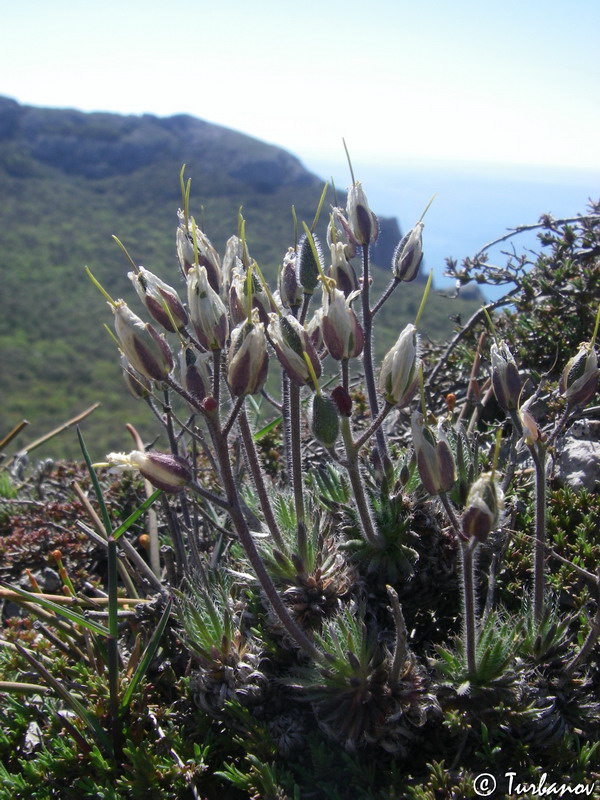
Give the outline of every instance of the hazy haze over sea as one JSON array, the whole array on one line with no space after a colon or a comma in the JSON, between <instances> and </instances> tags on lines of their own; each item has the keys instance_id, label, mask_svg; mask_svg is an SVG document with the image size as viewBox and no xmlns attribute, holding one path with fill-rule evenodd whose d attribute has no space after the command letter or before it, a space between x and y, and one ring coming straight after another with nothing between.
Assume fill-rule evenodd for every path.
<instances>
[{"instance_id":1,"label":"hazy haze over sea","mask_svg":"<svg viewBox=\"0 0 600 800\"><path fill-rule=\"evenodd\" d=\"M424 241L425 269L433 269L436 286L450 287L449 279L443 277L446 256L454 258L460 263L464 257L474 255L481 247L506 233L509 228L536 223L541 215L547 212L557 219L576 216L587 211L590 199L600 200L600 171L588 171L563 168L518 165L456 164L412 161L388 167L354 164L356 178L362 182L371 206L377 213L398 218L402 231L406 232L418 219L432 196L437 195L425 218ZM343 161L333 165L314 159L303 161L309 169L325 179L331 177L340 188L344 189L350 184L348 166ZM500 251L515 247L518 253L528 248L537 248L536 231L517 235L489 252L489 261L503 265L506 259ZM503 293L501 289L486 289L487 297L496 298Z\"/></svg>"}]
</instances>

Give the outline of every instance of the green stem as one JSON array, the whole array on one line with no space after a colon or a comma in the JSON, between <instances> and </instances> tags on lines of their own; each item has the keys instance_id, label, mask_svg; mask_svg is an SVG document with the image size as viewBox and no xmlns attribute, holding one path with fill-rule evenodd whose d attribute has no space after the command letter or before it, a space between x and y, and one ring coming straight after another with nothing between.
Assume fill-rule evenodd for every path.
<instances>
[{"instance_id":1,"label":"green stem","mask_svg":"<svg viewBox=\"0 0 600 800\"><path fill-rule=\"evenodd\" d=\"M535 524L534 547L533 584L533 611L535 623L539 625L543 619L544 611L545 579L546 518L546 458L547 444L540 442L528 445L535 469ZM523 435L523 429L517 410L510 410L509 413L514 426L519 435Z\"/></svg>"}]
</instances>

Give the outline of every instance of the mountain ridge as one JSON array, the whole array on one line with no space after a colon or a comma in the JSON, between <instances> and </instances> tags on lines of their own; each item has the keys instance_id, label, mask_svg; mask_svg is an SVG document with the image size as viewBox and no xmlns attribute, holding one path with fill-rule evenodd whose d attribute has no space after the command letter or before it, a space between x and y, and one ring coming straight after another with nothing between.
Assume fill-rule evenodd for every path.
<instances>
[{"instance_id":1,"label":"mountain ridge","mask_svg":"<svg viewBox=\"0 0 600 800\"><path fill-rule=\"evenodd\" d=\"M146 411L125 396L120 383L114 343L100 331L110 319L103 301L85 277L83 267L87 264L113 297L130 299L135 312L141 314L127 278L128 265L111 237L116 234L136 261L176 286L180 280L174 246L177 207L181 204L179 176L183 162L192 181L191 211L222 256L227 238L237 231L239 207L243 207L248 248L272 282L286 249L293 243L292 204L300 221L312 222L324 182L304 168L296 156L252 137L184 114L166 118L23 106L9 98L0 98L0 277L5 291L0 330L3 377L0 435L26 416L32 424L32 437L39 436L98 400L103 404L86 425L100 448L123 449L121 430L125 421L147 425ZM423 286L407 285L380 315L388 331L374 343L381 352L397 336L400 321L415 315ZM401 232L396 218L381 218L381 239L371 256L383 269L373 269L374 291L381 291L389 279L389 264ZM433 298L427 324L435 335L450 331L449 315L474 308L473 301L443 311L444 300ZM77 455L77 447L64 445L66 437L46 450L52 455ZM317 231L324 240L328 204L334 201L330 190ZM339 193L337 203L345 204L345 193Z\"/></svg>"}]
</instances>

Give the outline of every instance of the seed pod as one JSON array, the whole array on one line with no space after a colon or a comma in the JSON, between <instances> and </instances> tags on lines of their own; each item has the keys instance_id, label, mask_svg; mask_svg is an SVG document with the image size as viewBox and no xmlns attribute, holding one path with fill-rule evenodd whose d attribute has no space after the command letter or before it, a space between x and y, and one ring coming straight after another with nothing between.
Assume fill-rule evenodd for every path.
<instances>
[{"instance_id":1,"label":"seed pod","mask_svg":"<svg viewBox=\"0 0 600 800\"><path fill-rule=\"evenodd\" d=\"M323 269L323 262L320 244L317 237L313 235L313 240L320 265L316 260L310 240L307 235L303 235L298 245L298 252L297 265L299 281L305 293L312 294L318 283L319 276Z\"/></svg>"},{"instance_id":2,"label":"seed pod","mask_svg":"<svg viewBox=\"0 0 600 800\"><path fill-rule=\"evenodd\" d=\"M193 266L187 274L188 304L193 325L199 341L207 350L218 350L222 349L227 339L228 331L228 321L226 309L218 294L209 283L207 272L205 266Z\"/></svg>"},{"instance_id":3,"label":"seed pod","mask_svg":"<svg viewBox=\"0 0 600 800\"><path fill-rule=\"evenodd\" d=\"M140 266L137 272L129 272L128 277L132 282L137 293L152 317L168 331L180 330L188 323L188 316L175 289L169 286L151 272ZM165 306L169 309L169 314L166 310Z\"/></svg>"},{"instance_id":4,"label":"seed pod","mask_svg":"<svg viewBox=\"0 0 600 800\"><path fill-rule=\"evenodd\" d=\"M331 395L332 399L336 405L340 415L350 417L352 413L352 408L353 402L351 396L343 386L339 385L332 391Z\"/></svg>"},{"instance_id":5,"label":"seed pod","mask_svg":"<svg viewBox=\"0 0 600 800\"><path fill-rule=\"evenodd\" d=\"M327 230L327 244L331 247L332 245L343 244L345 259L351 259L356 255L358 243L355 238L343 208L332 206L331 211L330 220Z\"/></svg>"},{"instance_id":6,"label":"seed pod","mask_svg":"<svg viewBox=\"0 0 600 800\"><path fill-rule=\"evenodd\" d=\"M237 326L248 318L248 278L247 271L241 267L234 269L229 290L229 305L231 320ZM269 296L255 274L253 273L250 279L250 290L252 294L251 307L258 310L261 322L267 326L269 319L269 313L273 310Z\"/></svg>"},{"instance_id":7,"label":"seed pod","mask_svg":"<svg viewBox=\"0 0 600 800\"><path fill-rule=\"evenodd\" d=\"M195 399L198 405L212 392L212 383L207 364L207 360L211 357L208 353L197 354L192 348L182 348L180 356L180 365L181 381L183 386L190 395ZM197 411L196 406L190 406L193 411Z\"/></svg>"},{"instance_id":8,"label":"seed pod","mask_svg":"<svg viewBox=\"0 0 600 800\"><path fill-rule=\"evenodd\" d=\"M228 239L222 264L222 296L226 296L231 283L234 270L237 269L243 270L243 247L242 240L238 237L234 235Z\"/></svg>"},{"instance_id":9,"label":"seed pod","mask_svg":"<svg viewBox=\"0 0 600 800\"><path fill-rule=\"evenodd\" d=\"M323 307L317 307L305 327L311 341L316 351L319 352L325 348L325 344L323 336L322 322L323 316Z\"/></svg>"},{"instance_id":10,"label":"seed pod","mask_svg":"<svg viewBox=\"0 0 600 800\"><path fill-rule=\"evenodd\" d=\"M522 386L517 365L506 343L502 341L498 344L492 344L490 352L492 367L492 385L497 401L504 410L513 410L517 408Z\"/></svg>"},{"instance_id":11,"label":"seed pod","mask_svg":"<svg viewBox=\"0 0 600 800\"><path fill-rule=\"evenodd\" d=\"M492 531L497 527L504 508L504 496L502 490L498 484L493 473L483 473L471 487L467 498L466 507L461 519L463 533L468 538L474 537L481 542L485 542Z\"/></svg>"},{"instance_id":12,"label":"seed pod","mask_svg":"<svg viewBox=\"0 0 600 800\"><path fill-rule=\"evenodd\" d=\"M159 335L155 329L149 324L144 322L132 312L124 301L118 300L113 307L115 331L124 355L133 368L147 379L161 381L169 374L173 366L172 354L164 336Z\"/></svg>"},{"instance_id":13,"label":"seed pod","mask_svg":"<svg viewBox=\"0 0 600 800\"><path fill-rule=\"evenodd\" d=\"M208 238L196 224L194 220L190 218L186 229L183 211L178 210L179 224L176 234L176 244L178 257L182 271L186 275L195 264L202 266L206 269L209 285L219 294L221 285L221 275L220 260L218 254ZM194 248L194 240L196 245L196 252Z\"/></svg>"},{"instance_id":14,"label":"seed pod","mask_svg":"<svg viewBox=\"0 0 600 800\"><path fill-rule=\"evenodd\" d=\"M521 405L518 411L519 418L523 429L523 435L518 444L520 445L525 444L530 446L543 438L543 435L533 415L530 410L530 406L534 401L536 396L534 394L530 399Z\"/></svg>"},{"instance_id":15,"label":"seed pod","mask_svg":"<svg viewBox=\"0 0 600 800\"><path fill-rule=\"evenodd\" d=\"M422 231L425 225L419 221L402 239L395 250L392 261L392 271L396 279L405 282L413 281L417 276L421 264L423 259L422 238Z\"/></svg>"},{"instance_id":16,"label":"seed pod","mask_svg":"<svg viewBox=\"0 0 600 800\"><path fill-rule=\"evenodd\" d=\"M333 447L339 435L339 416L336 404L329 395L322 393L313 395L312 406L311 428L314 438L327 448Z\"/></svg>"},{"instance_id":17,"label":"seed pod","mask_svg":"<svg viewBox=\"0 0 600 800\"><path fill-rule=\"evenodd\" d=\"M292 381L298 385L314 385L303 353L308 355L316 377L321 377L321 363L308 333L298 320L292 316L279 316L272 312L268 332L269 338L275 350L277 357Z\"/></svg>"},{"instance_id":18,"label":"seed pod","mask_svg":"<svg viewBox=\"0 0 600 800\"><path fill-rule=\"evenodd\" d=\"M293 309L298 307L302 302L303 291L299 280L297 266L297 256L296 252L293 248L289 248L283 260L278 277L278 284L279 294L282 304L285 308Z\"/></svg>"},{"instance_id":19,"label":"seed pod","mask_svg":"<svg viewBox=\"0 0 600 800\"><path fill-rule=\"evenodd\" d=\"M125 357L121 356L121 368L125 384L129 392L134 399L144 399L150 395L151 389L151 383L141 374L130 365Z\"/></svg>"},{"instance_id":20,"label":"seed pod","mask_svg":"<svg viewBox=\"0 0 600 800\"><path fill-rule=\"evenodd\" d=\"M263 324L258 319L258 311L254 309L252 322L244 321L232 331L228 359L227 381L231 389L233 395L237 397L260 392L266 380L268 367L267 343Z\"/></svg>"},{"instance_id":21,"label":"seed pod","mask_svg":"<svg viewBox=\"0 0 600 800\"><path fill-rule=\"evenodd\" d=\"M378 220L375 214L370 210L366 196L362 187L361 183L357 181L353 185L348 191L347 204L347 213L348 221L354 237L359 244L372 244L376 241L379 229Z\"/></svg>"},{"instance_id":22,"label":"seed pod","mask_svg":"<svg viewBox=\"0 0 600 800\"><path fill-rule=\"evenodd\" d=\"M590 343L582 343L576 355L568 361L562 373L559 385L560 390L571 405L583 407L592 399L596 392L598 384L598 377L600 373L598 369L596 352Z\"/></svg>"},{"instance_id":23,"label":"seed pod","mask_svg":"<svg viewBox=\"0 0 600 800\"><path fill-rule=\"evenodd\" d=\"M410 403L418 387L420 362L418 334L414 324L408 324L401 333L396 343L385 356L381 369L379 379L379 390L384 394L386 401L399 407L404 407Z\"/></svg>"},{"instance_id":24,"label":"seed pod","mask_svg":"<svg viewBox=\"0 0 600 800\"><path fill-rule=\"evenodd\" d=\"M346 255L347 247L342 241L330 244L331 260L331 265L329 271L329 276L335 280L337 288L341 290L346 297L359 288L358 278L352 265L349 261Z\"/></svg>"},{"instance_id":25,"label":"seed pod","mask_svg":"<svg viewBox=\"0 0 600 800\"><path fill-rule=\"evenodd\" d=\"M336 360L341 360L356 357L361 353L364 345L364 335L363 330L355 314L350 305L353 297L345 298L343 292L337 289L329 290L323 288L323 312L321 320L321 326L324 342L331 356Z\"/></svg>"},{"instance_id":26,"label":"seed pod","mask_svg":"<svg viewBox=\"0 0 600 800\"><path fill-rule=\"evenodd\" d=\"M455 480L455 468L453 456L440 426L436 437L429 427L425 424L422 415L418 410L412 413L411 422L413 441L420 476L424 487L428 493L434 496L447 491L451 488Z\"/></svg>"},{"instance_id":27,"label":"seed pod","mask_svg":"<svg viewBox=\"0 0 600 800\"><path fill-rule=\"evenodd\" d=\"M135 450L128 454L120 453L109 453L107 458L111 466L121 469L136 469L154 486L168 493L176 493L182 490L192 479L192 473L189 463L184 459L178 456L154 451L145 452Z\"/></svg>"}]
</instances>

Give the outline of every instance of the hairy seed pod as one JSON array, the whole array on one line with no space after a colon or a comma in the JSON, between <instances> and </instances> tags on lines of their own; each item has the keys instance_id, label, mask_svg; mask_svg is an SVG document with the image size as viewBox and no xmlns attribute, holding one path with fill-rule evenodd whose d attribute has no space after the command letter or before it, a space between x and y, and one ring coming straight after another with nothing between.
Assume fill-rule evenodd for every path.
<instances>
[{"instance_id":1,"label":"hairy seed pod","mask_svg":"<svg viewBox=\"0 0 600 800\"><path fill-rule=\"evenodd\" d=\"M312 408L311 428L314 438L327 448L333 447L339 435L339 415L337 406L333 399L325 393L313 395Z\"/></svg>"}]
</instances>

